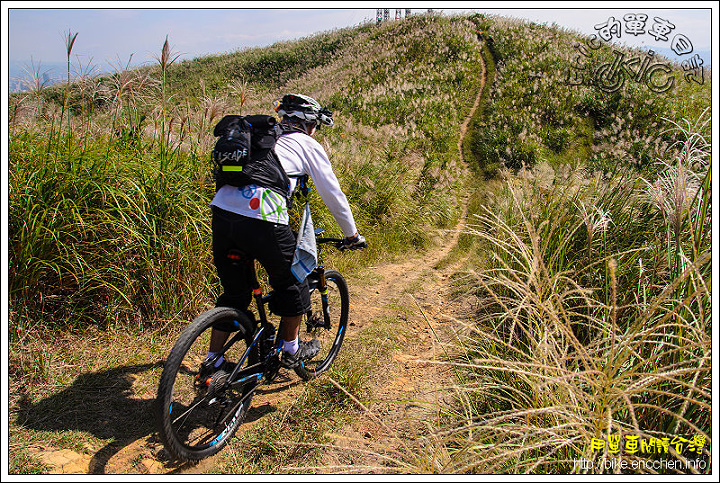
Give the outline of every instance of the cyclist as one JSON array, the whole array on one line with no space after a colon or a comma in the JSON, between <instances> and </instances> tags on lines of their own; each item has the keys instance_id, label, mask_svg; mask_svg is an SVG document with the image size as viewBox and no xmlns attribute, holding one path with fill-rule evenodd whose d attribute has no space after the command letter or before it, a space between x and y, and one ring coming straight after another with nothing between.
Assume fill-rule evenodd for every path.
<instances>
[{"instance_id":1,"label":"cyclist","mask_svg":"<svg viewBox=\"0 0 720 483\"><path fill-rule=\"evenodd\" d=\"M297 236L289 226L287 199L268 188L253 185L238 187L224 185L219 189L211 203L214 262L224 291L217 300L217 306L230 306L247 312L251 299L251 289L248 277L249 269L239 269L227 256L230 250L239 249L249 257L257 260L265 269L274 292L273 302L269 309L282 318L279 335L282 342L282 366L291 368L315 356L320 351L319 340L299 341L299 329L302 317L310 308L309 286L306 279L299 281L291 271ZM366 239L358 233L351 209L335 175L325 150L313 136L321 125L333 126L332 113L310 97L298 94L287 94L274 102L274 108L279 115L282 132L274 149L290 181L290 193L296 189L299 177L309 175L322 199L341 228L348 248L357 249L367 247ZM229 334L213 328L208 357L212 357L221 349ZM219 368L223 362L221 357L215 364Z\"/></svg>"}]
</instances>

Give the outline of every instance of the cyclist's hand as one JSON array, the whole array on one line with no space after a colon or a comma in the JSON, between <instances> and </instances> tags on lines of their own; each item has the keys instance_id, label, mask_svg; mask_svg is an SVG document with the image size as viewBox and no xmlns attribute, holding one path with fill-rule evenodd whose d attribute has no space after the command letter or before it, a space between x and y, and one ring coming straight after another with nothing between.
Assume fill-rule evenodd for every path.
<instances>
[{"instance_id":1,"label":"cyclist's hand","mask_svg":"<svg viewBox=\"0 0 720 483\"><path fill-rule=\"evenodd\" d=\"M350 237L346 237L343 242L342 249L346 249L355 250L362 249L367 247L367 243L364 237L356 233L355 235Z\"/></svg>"}]
</instances>

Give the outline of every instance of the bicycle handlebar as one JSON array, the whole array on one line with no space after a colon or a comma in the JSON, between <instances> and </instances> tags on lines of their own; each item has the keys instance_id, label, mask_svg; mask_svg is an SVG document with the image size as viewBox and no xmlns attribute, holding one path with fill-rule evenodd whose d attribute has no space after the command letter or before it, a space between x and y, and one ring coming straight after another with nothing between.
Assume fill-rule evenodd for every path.
<instances>
[{"instance_id":1,"label":"bicycle handlebar","mask_svg":"<svg viewBox=\"0 0 720 483\"><path fill-rule=\"evenodd\" d=\"M319 237L315 239L318 244L326 244L330 243L334 245L338 250L344 250L349 248L345 246L344 239L340 238Z\"/></svg>"},{"instance_id":2,"label":"bicycle handlebar","mask_svg":"<svg viewBox=\"0 0 720 483\"><path fill-rule=\"evenodd\" d=\"M320 237L318 232L316 235L316 244L333 244L335 248L341 251L348 250L356 250L364 248L368 245L364 244L348 244L348 239L344 238Z\"/></svg>"}]
</instances>

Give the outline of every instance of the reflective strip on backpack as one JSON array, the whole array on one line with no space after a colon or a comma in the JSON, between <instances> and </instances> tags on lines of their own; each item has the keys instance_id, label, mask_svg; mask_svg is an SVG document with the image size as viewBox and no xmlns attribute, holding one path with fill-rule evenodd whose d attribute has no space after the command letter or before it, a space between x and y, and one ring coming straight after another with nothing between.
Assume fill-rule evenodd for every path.
<instances>
[{"instance_id":1,"label":"reflective strip on backpack","mask_svg":"<svg viewBox=\"0 0 720 483\"><path fill-rule=\"evenodd\" d=\"M243 170L243 166L222 166L222 171L240 172L241 171Z\"/></svg>"}]
</instances>

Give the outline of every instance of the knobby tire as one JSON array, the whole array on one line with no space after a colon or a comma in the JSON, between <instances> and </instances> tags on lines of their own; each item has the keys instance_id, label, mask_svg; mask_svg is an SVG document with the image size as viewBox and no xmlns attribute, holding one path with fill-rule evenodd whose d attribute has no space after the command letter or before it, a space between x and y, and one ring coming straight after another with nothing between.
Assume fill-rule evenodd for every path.
<instances>
[{"instance_id":1,"label":"knobby tire","mask_svg":"<svg viewBox=\"0 0 720 483\"><path fill-rule=\"evenodd\" d=\"M295 368L295 372L304 380L309 380L320 376L330 368L339 353L347 328L349 313L349 295L347 283L341 274L334 270L326 270L325 275L328 289L327 296L328 310L330 318L330 328L314 327L310 329L306 322L301 323L301 340L319 339L321 346L321 351L316 357ZM322 295L318 289L311 287L311 299L312 311L309 317L318 317L323 318L323 306Z\"/></svg>"},{"instance_id":2,"label":"knobby tire","mask_svg":"<svg viewBox=\"0 0 720 483\"><path fill-rule=\"evenodd\" d=\"M253 380L237 390L221 389L228 374L222 371L213 372L213 369L201 371L201 365L207 355L210 333L214 324L221 322L247 320L242 312L226 307L218 307L202 313L183 331L166 359L160 381L155 406L155 418L159 435L165 447L176 458L187 461L197 461L215 454L225 446L235 433L247 414L257 382ZM228 350L226 359L236 363L245 352L250 337L240 339ZM257 363L259 356L254 347L243 367Z\"/></svg>"}]
</instances>

